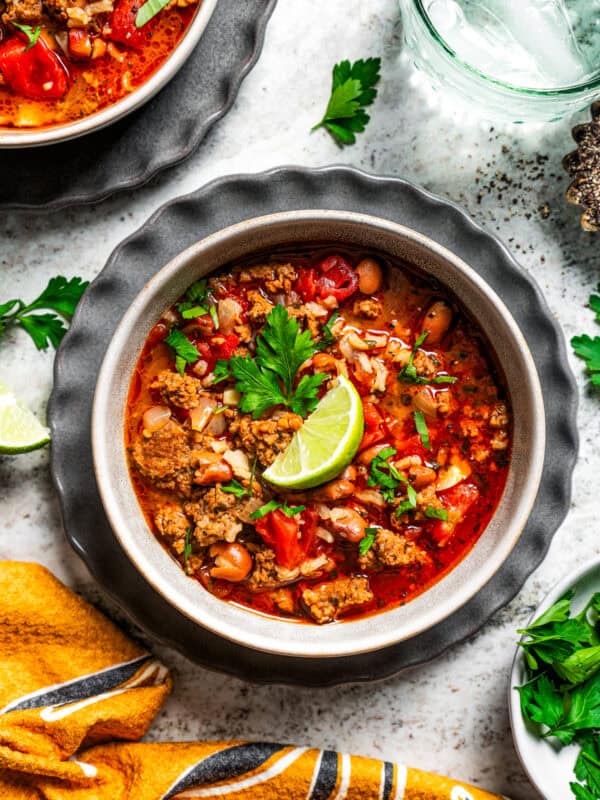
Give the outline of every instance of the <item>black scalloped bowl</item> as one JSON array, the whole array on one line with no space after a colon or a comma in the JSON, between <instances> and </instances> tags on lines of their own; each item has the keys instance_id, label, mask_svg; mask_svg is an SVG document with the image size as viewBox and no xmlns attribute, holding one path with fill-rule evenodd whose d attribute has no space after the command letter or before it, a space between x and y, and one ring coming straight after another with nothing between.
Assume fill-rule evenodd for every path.
<instances>
[{"instance_id":1,"label":"black scalloped bowl","mask_svg":"<svg viewBox=\"0 0 600 800\"><path fill-rule=\"evenodd\" d=\"M136 568L165 599L194 622L241 645L277 655L311 658L346 656L377 650L419 635L447 618L476 594L490 580L509 556L525 525L537 495L545 454L545 421L541 386L528 346L508 309L476 272L454 254L415 231L386 220L343 211L296 211L252 219L217 232L184 251L158 272L133 301L119 325L108 348L98 378L92 418L92 444L96 478L106 514L119 541ZM496 511L477 543L461 562L430 589L406 605L363 618L323 627L267 617L218 599L185 574L154 537L143 516L129 478L124 441L124 415L130 381L139 353L150 331L162 313L195 280L236 259L277 246L319 241L341 243L375 250L403 260L447 287L476 321L492 343L511 401L514 419L514 442L506 487Z\"/></svg>"}]
</instances>

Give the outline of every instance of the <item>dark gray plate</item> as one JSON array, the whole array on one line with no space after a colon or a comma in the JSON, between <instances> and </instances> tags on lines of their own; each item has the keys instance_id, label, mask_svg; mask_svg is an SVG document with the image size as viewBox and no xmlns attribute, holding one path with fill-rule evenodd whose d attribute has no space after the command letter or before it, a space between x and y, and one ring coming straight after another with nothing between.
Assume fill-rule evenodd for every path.
<instances>
[{"instance_id":1,"label":"dark gray plate","mask_svg":"<svg viewBox=\"0 0 600 800\"><path fill-rule=\"evenodd\" d=\"M571 476L577 452L576 409L578 392L568 368L563 337L540 292L499 241L479 228L461 209L401 180L373 176L341 166L315 170L283 167L263 174L226 177L163 207L145 225L117 248L85 295L56 358L54 387L49 412L52 435L52 474L60 499L67 538L105 590L148 632L202 665L254 681L321 686L379 679L438 656L447 648L473 634L492 614L511 600L541 561L556 530L569 509ZM399 222L428 236L455 252L482 275L510 308L530 346L542 382L547 414L547 451L540 491L532 515L511 557L480 593L450 619L412 640L372 653L340 659L303 659L268 655L235 645L195 625L172 607L146 583L121 549L105 517L95 484L90 441L90 416L96 376L118 320L147 280L172 258L199 239L233 223L275 211L318 208L364 212Z\"/></svg>"},{"instance_id":2,"label":"dark gray plate","mask_svg":"<svg viewBox=\"0 0 600 800\"><path fill-rule=\"evenodd\" d=\"M103 130L65 143L39 148L0 150L0 209L54 210L73 205L98 202L117 192L141 186L162 170L182 161L194 152L211 126L225 114L233 104L242 81L255 63L260 53L268 20L277 0L220 0L198 45L184 66L166 87L139 110Z\"/></svg>"}]
</instances>

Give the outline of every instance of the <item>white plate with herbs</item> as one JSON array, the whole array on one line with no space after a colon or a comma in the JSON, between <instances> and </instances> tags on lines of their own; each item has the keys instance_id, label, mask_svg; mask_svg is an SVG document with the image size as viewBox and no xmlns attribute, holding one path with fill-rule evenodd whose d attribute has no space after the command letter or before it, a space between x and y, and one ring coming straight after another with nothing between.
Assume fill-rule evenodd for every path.
<instances>
[{"instance_id":1,"label":"white plate with herbs","mask_svg":"<svg viewBox=\"0 0 600 800\"><path fill-rule=\"evenodd\" d=\"M512 669L509 698L512 733L517 753L531 781L547 800L597 800L600 796L600 587L600 557L573 572L551 591L537 609L526 629L519 631L522 635Z\"/></svg>"}]
</instances>

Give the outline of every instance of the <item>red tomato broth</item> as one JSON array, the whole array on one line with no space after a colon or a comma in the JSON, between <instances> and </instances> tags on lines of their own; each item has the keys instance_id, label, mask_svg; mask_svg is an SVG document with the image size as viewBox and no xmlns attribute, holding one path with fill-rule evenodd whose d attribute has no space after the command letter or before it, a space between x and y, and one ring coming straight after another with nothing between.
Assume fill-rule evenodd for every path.
<instances>
[{"instance_id":1,"label":"red tomato broth","mask_svg":"<svg viewBox=\"0 0 600 800\"><path fill-rule=\"evenodd\" d=\"M377 253L366 253L352 249L318 245L258 255L242 262L246 269L255 265L290 263L299 271L303 284L303 270L314 270L314 264L332 254L340 254L354 264L359 257L373 257L383 264L387 287L379 294L385 311L374 326L370 321L360 320L352 313L353 297L340 302L340 313L347 323L374 336L384 332L412 347L412 338L401 331L414 331L431 301L443 298L451 305L457 318L447 339L449 344L428 348L426 341L421 348L429 354L443 351L447 358L447 372L459 380L453 390L460 392L461 404L448 416L427 422L432 448L462 449L466 455L470 446L461 426L465 405L475 408L496 392L510 409L493 349L478 326L447 291L408 265ZM344 613L340 621L355 619L403 605L429 589L451 571L472 550L494 514L504 490L510 462L509 446L478 469L477 461L470 459L471 474L467 481L480 492L476 500L444 546L438 546L434 534L439 521L428 519L418 524L407 523L403 533L409 541L416 540L431 558L425 563L365 572L359 564L357 547L338 539L332 545L318 538L312 546L311 555L328 554L336 563L335 571L314 579L305 578L285 588L293 592L296 608L301 606L301 594L304 589L333 579L359 575L367 577L374 599ZM148 385L166 367L174 367L173 353L161 342L169 330L159 321L142 352L131 385L126 422L126 444L129 449L140 435L142 414L145 408L162 400ZM394 380L376 407L379 415L384 417L374 440L395 447L399 456L418 455L424 459L424 464L435 466L415 429L407 384ZM301 622L309 621L301 613L286 614L275 603L272 590L256 591L244 584L212 579L207 566L203 566L194 577L216 596L259 613ZM151 485L131 469L131 477L142 509L151 528L168 551L174 555L160 535L154 521L154 510L170 494ZM387 510L369 508L369 524L387 527ZM259 288L259 281L234 288L233 294L247 308L246 296L249 290ZM489 446L491 435L488 431L478 437L482 448ZM357 491L366 488L367 478L363 475L357 482ZM362 384L350 375L361 395L367 395ZM180 422L185 422L187 411L176 414ZM434 393L447 387L432 386ZM221 296L228 295L226 281ZM218 274L227 275L230 269L225 268ZM197 344L203 337L191 338Z\"/></svg>"},{"instance_id":2,"label":"red tomato broth","mask_svg":"<svg viewBox=\"0 0 600 800\"><path fill-rule=\"evenodd\" d=\"M116 103L144 84L165 62L174 51L186 32L197 10L197 5L163 10L151 21L143 45L139 48L128 47L118 42L109 45L116 58L108 52L102 57L92 60L81 60L68 57L52 39L51 33L45 37L68 71L68 89L65 95L59 98L37 99L22 96L2 83L0 74L0 129L35 129L51 127L83 119ZM18 38L16 34L10 36L9 43Z\"/></svg>"}]
</instances>

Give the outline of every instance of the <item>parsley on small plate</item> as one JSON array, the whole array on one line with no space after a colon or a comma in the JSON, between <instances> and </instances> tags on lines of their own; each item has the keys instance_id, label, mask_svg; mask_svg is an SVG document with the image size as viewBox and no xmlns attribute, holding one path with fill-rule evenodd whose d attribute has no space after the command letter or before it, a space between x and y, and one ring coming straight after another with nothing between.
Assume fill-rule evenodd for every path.
<instances>
[{"instance_id":1,"label":"parsley on small plate","mask_svg":"<svg viewBox=\"0 0 600 800\"><path fill-rule=\"evenodd\" d=\"M511 677L510 704L511 722L516 748L532 781L543 796L579 800L600 800L600 558L568 577L546 599L527 626L517 631L521 635Z\"/></svg>"}]
</instances>

